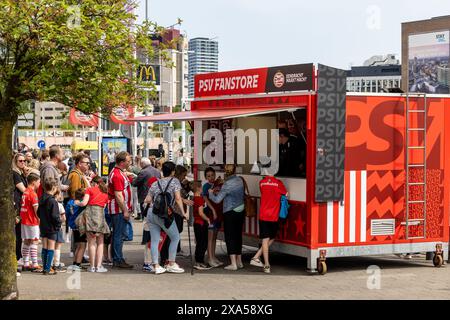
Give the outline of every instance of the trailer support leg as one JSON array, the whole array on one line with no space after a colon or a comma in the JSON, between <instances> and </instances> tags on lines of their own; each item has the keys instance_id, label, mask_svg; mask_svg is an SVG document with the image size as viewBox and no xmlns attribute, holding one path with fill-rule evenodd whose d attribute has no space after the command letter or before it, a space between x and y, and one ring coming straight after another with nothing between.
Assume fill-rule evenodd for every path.
<instances>
[{"instance_id":1,"label":"trailer support leg","mask_svg":"<svg viewBox=\"0 0 450 320\"><path fill-rule=\"evenodd\" d=\"M317 272L317 262L319 255L319 254L318 250L311 250L308 252L307 261L307 272L312 274L316 274Z\"/></svg>"},{"instance_id":2,"label":"trailer support leg","mask_svg":"<svg viewBox=\"0 0 450 320\"><path fill-rule=\"evenodd\" d=\"M312 250L308 252L307 263L307 272L313 274L318 274L323 275L327 273L326 256L326 250Z\"/></svg>"}]
</instances>

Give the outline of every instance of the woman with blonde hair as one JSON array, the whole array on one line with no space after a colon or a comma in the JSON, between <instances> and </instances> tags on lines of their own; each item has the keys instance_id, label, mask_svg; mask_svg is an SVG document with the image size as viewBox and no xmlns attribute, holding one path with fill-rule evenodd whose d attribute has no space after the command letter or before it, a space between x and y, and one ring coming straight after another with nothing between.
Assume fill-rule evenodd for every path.
<instances>
[{"instance_id":1,"label":"woman with blonde hair","mask_svg":"<svg viewBox=\"0 0 450 320\"><path fill-rule=\"evenodd\" d=\"M40 165L41 165L39 161L40 160L34 159L33 159L28 163L28 167L33 169L38 170L40 169Z\"/></svg>"},{"instance_id":2,"label":"woman with blonde hair","mask_svg":"<svg viewBox=\"0 0 450 320\"><path fill-rule=\"evenodd\" d=\"M14 199L14 207L16 211L15 229L16 233L16 256L17 260L20 260L22 256L21 252L22 248L21 228L20 217L20 213L22 196L25 191L27 187L27 182L26 178L29 170L26 166L26 159L24 155L20 153L18 153L14 156L11 167L13 172L14 192L13 201Z\"/></svg>"},{"instance_id":3,"label":"woman with blonde hair","mask_svg":"<svg viewBox=\"0 0 450 320\"><path fill-rule=\"evenodd\" d=\"M215 192L214 189L209 189L209 199L215 203L219 203L223 200L223 212L225 241L231 264L225 267L224 269L234 271L243 268L242 257L242 236L243 224L245 220L244 189L244 183L242 178L236 175L236 166L233 164L227 164L225 167L225 182L219 192Z\"/></svg>"}]
</instances>

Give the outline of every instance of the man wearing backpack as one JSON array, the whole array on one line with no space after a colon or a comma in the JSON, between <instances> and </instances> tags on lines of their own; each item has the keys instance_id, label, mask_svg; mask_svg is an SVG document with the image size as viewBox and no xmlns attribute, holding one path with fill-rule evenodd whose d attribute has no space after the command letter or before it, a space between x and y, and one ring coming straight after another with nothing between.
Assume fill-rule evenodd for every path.
<instances>
[{"instance_id":1,"label":"man wearing backpack","mask_svg":"<svg viewBox=\"0 0 450 320\"><path fill-rule=\"evenodd\" d=\"M127 152L123 151L116 155L116 165L109 174L108 183L108 195L109 197L108 210L111 215L112 219L113 232L112 235L112 245L113 267L116 268L130 269L134 267L126 263L123 254L123 236L126 223L130 218L130 213L132 209L131 202L132 198L131 189L131 184L126 171L131 163L131 157Z\"/></svg>"},{"instance_id":2,"label":"man wearing backpack","mask_svg":"<svg viewBox=\"0 0 450 320\"><path fill-rule=\"evenodd\" d=\"M278 231L278 223L281 204L281 198L283 195L287 195L287 191L282 181L267 173L267 168L262 168L262 172L265 177L259 182L261 197L259 223L259 229L260 233L259 238L262 239L262 245L250 262L251 265L264 268L264 273L270 273L271 271L269 261L269 247L273 243ZM264 258L264 265L260 259L262 254Z\"/></svg>"},{"instance_id":3,"label":"man wearing backpack","mask_svg":"<svg viewBox=\"0 0 450 320\"><path fill-rule=\"evenodd\" d=\"M169 161L164 163L162 167L163 178L152 184L145 202L151 205L147 217L150 226L151 250L152 261L154 266L155 274L160 274L166 272L179 273L183 273L184 269L180 268L175 261L180 235L173 215L177 214L173 209L175 205L179 205L181 215L187 220L189 220L189 213L185 212L180 192L181 188L180 181L174 176L175 172L175 164ZM159 261L159 255L158 248L161 228L167 234L170 240L168 263L165 268L160 266Z\"/></svg>"}]
</instances>

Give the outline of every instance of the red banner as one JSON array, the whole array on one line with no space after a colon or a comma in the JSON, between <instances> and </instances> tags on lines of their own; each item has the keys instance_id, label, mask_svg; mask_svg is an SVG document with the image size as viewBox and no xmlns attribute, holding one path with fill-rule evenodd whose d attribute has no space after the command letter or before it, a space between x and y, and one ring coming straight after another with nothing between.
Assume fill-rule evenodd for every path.
<instances>
[{"instance_id":1,"label":"red banner","mask_svg":"<svg viewBox=\"0 0 450 320\"><path fill-rule=\"evenodd\" d=\"M98 114L86 114L74 108L71 108L69 118L70 123L74 125L80 125L85 126L98 127L99 120Z\"/></svg>"},{"instance_id":2,"label":"red banner","mask_svg":"<svg viewBox=\"0 0 450 320\"><path fill-rule=\"evenodd\" d=\"M195 75L195 92L194 96L198 98L202 97L260 93L314 90L314 64L299 64L297 65L291 65L266 68L249 69L226 72L220 72L204 74Z\"/></svg>"},{"instance_id":3,"label":"red banner","mask_svg":"<svg viewBox=\"0 0 450 320\"><path fill-rule=\"evenodd\" d=\"M116 123L121 124L128 125L132 124L128 121L124 120L130 119L134 117L134 108L131 106L120 106L122 107L117 107L112 110L111 116L111 120Z\"/></svg>"}]
</instances>

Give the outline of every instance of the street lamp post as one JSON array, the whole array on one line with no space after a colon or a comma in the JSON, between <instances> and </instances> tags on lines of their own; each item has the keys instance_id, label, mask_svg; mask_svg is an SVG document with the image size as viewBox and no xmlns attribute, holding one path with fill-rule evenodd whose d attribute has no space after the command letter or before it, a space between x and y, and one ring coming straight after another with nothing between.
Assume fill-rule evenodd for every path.
<instances>
[{"instance_id":1,"label":"street lamp post","mask_svg":"<svg viewBox=\"0 0 450 320\"><path fill-rule=\"evenodd\" d=\"M148 135L148 123L149 122L145 121L144 126L144 150L143 155L148 158L149 154ZM144 115L147 116L148 114L148 102L149 96L147 91L146 94L144 111ZM147 23L148 19L148 0L146 0L145 3L145 20ZM146 65L148 65L148 54L146 54Z\"/></svg>"}]
</instances>

